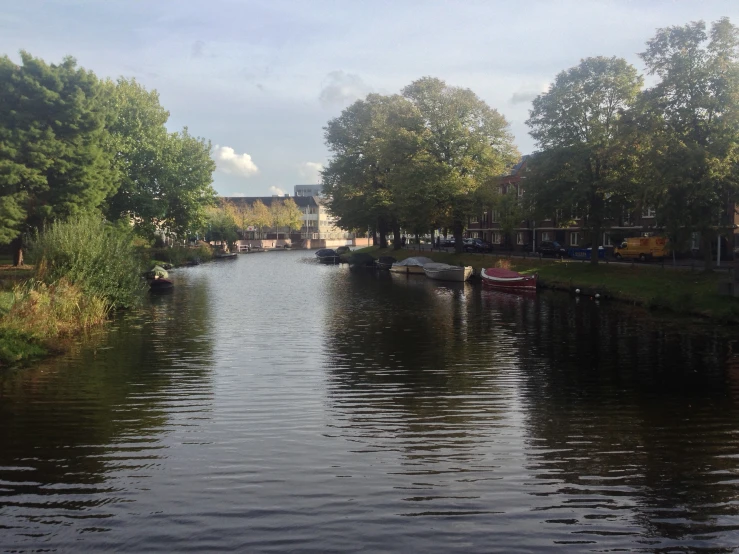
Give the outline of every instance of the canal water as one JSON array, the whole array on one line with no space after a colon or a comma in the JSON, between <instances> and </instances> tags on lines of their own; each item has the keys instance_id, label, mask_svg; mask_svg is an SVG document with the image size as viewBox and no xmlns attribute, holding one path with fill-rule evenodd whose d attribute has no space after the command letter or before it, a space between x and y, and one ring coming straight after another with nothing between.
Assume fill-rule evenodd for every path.
<instances>
[{"instance_id":1,"label":"canal water","mask_svg":"<svg viewBox=\"0 0 739 554\"><path fill-rule=\"evenodd\" d=\"M0 552L199 552L225 550L252 552L476 552L733 551L739 543L739 352L732 336L708 324L655 318L645 312L556 293L528 296L486 291L472 284L450 284L384 273L353 273L345 266L318 266L309 252L273 252L173 271L176 288L172 295L153 297L140 313L123 315L104 333L79 345L69 354L31 368L0 373Z\"/></svg>"}]
</instances>

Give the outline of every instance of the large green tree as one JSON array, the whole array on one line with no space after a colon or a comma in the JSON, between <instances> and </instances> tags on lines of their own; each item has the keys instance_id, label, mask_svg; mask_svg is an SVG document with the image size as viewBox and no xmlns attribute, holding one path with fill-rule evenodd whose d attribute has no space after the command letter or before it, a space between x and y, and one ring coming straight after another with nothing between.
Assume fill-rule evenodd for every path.
<instances>
[{"instance_id":1,"label":"large green tree","mask_svg":"<svg viewBox=\"0 0 739 554\"><path fill-rule=\"evenodd\" d=\"M641 55L650 74L659 77L659 83L644 92L641 124L645 153L643 160L645 183L645 201L655 207L658 220L670 233L672 240L678 241L681 228L700 233L702 239L707 271L712 267L711 246L718 233L733 223L733 206L739 190L739 31L726 17L711 25L710 36L706 31L705 23L700 21L681 26L660 29Z\"/></svg>"},{"instance_id":2,"label":"large green tree","mask_svg":"<svg viewBox=\"0 0 739 554\"><path fill-rule=\"evenodd\" d=\"M190 135L186 128L180 133L170 133L165 126L170 114L160 105L158 92L147 90L136 81L121 78L115 83L109 82L113 115L109 127L116 168L121 176L121 185L116 194L109 200L107 212L110 219L130 218L139 229L148 234L163 230L182 236L203 226L206 207L214 202L215 192L211 186L215 164L210 156L211 142Z\"/></svg>"},{"instance_id":3,"label":"large green tree","mask_svg":"<svg viewBox=\"0 0 739 554\"><path fill-rule=\"evenodd\" d=\"M344 110L338 118L330 121L325 129L326 144L332 153L332 158L323 173L324 191L328 198L328 209L336 216L339 228L355 230L373 228L379 232L381 247L387 247L386 237L389 230L395 234L395 245L399 248L401 220L396 194L397 189L412 180L408 170L420 148L419 134L424 132L420 115L411 102L399 95L385 96L371 93L365 100L359 100Z\"/></svg>"},{"instance_id":4,"label":"large green tree","mask_svg":"<svg viewBox=\"0 0 739 554\"><path fill-rule=\"evenodd\" d=\"M636 102L643 81L634 67L621 58L594 57L582 60L579 65L558 74L550 89L536 98L527 123L540 150L530 160L526 194L531 194L539 217L546 216L553 218L558 210L569 216L575 206L591 233L591 245L595 254L601 243L601 232L606 220L617 216L625 198L633 193L633 170L628 141L631 134L621 132L619 124ZM593 255L590 262L597 265L599 256Z\"/></svg>"},{"instance_id":5,"label":"large green tree","mask_svg":"<svg viewBox=\"0 0 739 554\"><path fill-rule=\"evenodd\" d=\"M98 208L118 186L117 176L112 169L110 142L105 125L109 113L108 91L93 73L77 67L75 59L67 56L61 64L48 64L21 51L21 64L17 65L7 56L0 58L0 215L0 240L12 241L15 265L23 262L23 234L54 220Z\"/></svg>"},{"instance_id":6,"label":"large green tree","mask_svg":"<svg viewBox=\"0 0 739 554\"><path fill-rule=\"evenodd\" d=\"M468 217L479 212L476 191L513 164L519 156L508 128L508 123L498 111L490 107L469 89L449 86L442 80L425 76L404 88L403 94L420 112L424 129L422 145L435 167L434 176L434 196L446 206L447 216L454 233L457 252L461 252L463 248L462 234Z\"/></svg>"}]
</instances>

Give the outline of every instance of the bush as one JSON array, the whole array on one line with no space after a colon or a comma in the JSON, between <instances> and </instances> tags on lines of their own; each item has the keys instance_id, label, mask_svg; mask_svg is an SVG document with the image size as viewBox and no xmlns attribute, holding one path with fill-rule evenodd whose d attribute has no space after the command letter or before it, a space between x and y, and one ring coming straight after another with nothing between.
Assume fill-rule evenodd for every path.
<instances>
[{"instance_id":1,"label":"bush","mask_svg":"<svg viewBox=\"0 0 739 554\"><path fill-rule=\"evenodd\" d=\"M152 260L170 263L175 266L179 266L189 262L195 261L204 262L213 259L213 248L208 244L202 241L195 247L178 246L161 248L153 248L149 250L148 254Z\"/></svg>"},{"instance_id":2,"label":"bush","mask_svg":"<svg viewBox=\"0 0 739 554\"><path fill-rule=\"evenodd\" d=\"M140 297L145 285L141 278L142 263L133 246L133 233L128 227L108 225L97 215L85 215L71 218L63 222L55 222L33 238L29 246L29 257L36 266L36 279L48 285L56 283L63 279L81 289L85 294L101 298L112 308L128 307L134 304Z\"/></svg>"}]
</instances>

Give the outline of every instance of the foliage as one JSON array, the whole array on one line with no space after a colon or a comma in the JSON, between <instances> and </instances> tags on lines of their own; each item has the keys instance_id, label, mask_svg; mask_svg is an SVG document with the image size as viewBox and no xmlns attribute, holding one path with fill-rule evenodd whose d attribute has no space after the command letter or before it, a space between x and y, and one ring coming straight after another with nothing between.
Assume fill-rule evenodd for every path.
<instances>
[{"instance_id":1,"label":"foliage","mask_svg":"<svg viewBox=\"0 0 739 554\"><path fill-rule=\"evenodd\" d=\"M230 244L238 240L237 224L234 218L234 212L231 204L226 201L222 201L217 205L206 208L206 239L208 242L215 241Z\"/></svg>"},{"instance_id":2,"label":"foliage","mask_svg":"<svg viewBox=\"0 0 739 554\"><path fill-rule=\"evenodd\" d=\"M270 213L272 217L272 224L276 229L279 237L279 229L284 228L291 230L299 230L303 224L303 216L302 212L293 199L286 199L284 200L276 200L271 203L270 208Z\"/></svg>"},{"instance_id":3,"label":"foliage","mask_svg":"<svg viewBox=\"0 0 739 554\"><path fill-rule=\"evenodd\" d=\"M658 77L660 82L645 92L642 98L642 113L639 122L644 148L642 162L645 185L644 199L655 208L659 223L667 229L671 239L678 242L686 238L677 236L680 230L700 232L706 254L706 270L711 267L711 243L719 229L733 223L733 214L727 212L727 206L735 202L739 185L739 30L725 17L714 23L708 36L704 22L700 21L681 26L659 29L655 37L648 42L646 51L641 54L649 73Z\"/></svg>"},{"instance_id":4,"label":"foliage","mask_svg":"<svg viewBox=\"0 0 739 554\"><path fill-rule=\"evenodd\" d=\"M329 199L327 205L329 210L337 219L338 227L353 230L375 228L379 231L381 243L385 244L388 228L397 225L400 214L398 209L405 204L396 202L399 187L416 184L412 176L413 161L420 148L419 136L423 131L420 115L410 101L398 95L386 96L371 93L365 100L359 100L344 110L339 117L329 122L325 129L326 143L333 156L323 173L324 192Z\"/></svg>"},{"instance_id":5,"label":"foliage","mask_svg":"<svg viewBox=\"0 0 739 554\"><path fill-rule=\"evenodd\" d=\"M77 68L75 59L67 56L60 65L48 64L21 51L22 64L18 66L6 56L0 59L0 216L0 240L16 239L24 232L39 228L46 222L99 207L118 185L116 175L112 168L112 154L105 125L109 110L106 89L93 73ZM21 244L17 242L15 250L20 251Z\"/></svg>"},{"instance_id":6,"label":"foliage","mask_svg":"<svg viewBox=\"0 0 739 554\"><path fill-rule=\"evenodd\" d=\"M519 156L508 128L508 123L498 111L490 107L470 90L457 87L451 87L439 79L426 77L409 84L403 91L403 95L411 101L420 112L426 132L423 136L423 146L436 167L435 181L439 187L439 193L444 199L453 228L458 252L462 249L462 232L464 223L468 217L480 210L475 200L475 192L483 185L504 172Z\"/></svg>"},{"instance_id":7,"label":"foliage","mask_svg":"<svg viewBox=\"0 0 739 554\"><path fill-rule=\"evenodd\" d=\"M564 210L568 215L574 210L581 212L587 226L592 230L592 248L600 246L601 230L607 219L618 215L626 200L633 192L629 148L626 138L630 136L620 132L619 123L636 101L642 82L635 68L620 58L595 57L582 60L579 65L559 74L550 89L536 98L527 123L540 150L531 160L527 192L532 196L539 218L552 217L557 210ZM590 263L598 264L598 257L594 255Z\"/></svg>"},{"instance_id":8,"label":"foliage","mask_svg":"<svg viewBox=\"0 0 739 554\"><path fill-rule=\"evenodd\" d=\"M63 279L81 290L90 297L99 297L112 308L128 307L136 303L142 290L143 284L140 276L142 269L139 258L135 255L132 230L124 226L113 226L104 222L96 213L72 217L66 221L58 221L46 227L31 240L29 253L36 265L36 278L41 282L51 286Z\"/></svg>"},{"instance_id":9,"label":"foliage","mask_svg":"<svg viewBox=\"0 0 739 554\"><path fill-rule=\"evenodd\" d=\"M106 82L111 99L112 116L108 127L111 137L110 145L115 155L115 166L122 177L121 187L108 203L107 215L113 219L130 219L142 230L151 236L155 231L162 230L182 236L201 227L205 219L204 207L214 202L215 192L211 186L215 162L210 158L211 142L191 136L186 127L181 133L169 133L165 126L170 114L160 105L157 91L148 91L136 81L120 78L116 83Z\"/></svg>"},{"instance_id":10,"label":"foliage","mask_svg":"<svg viewBox=\"0 0 739 554\"><path fill-rule=\"evenodd\" d=\"M190 262L203 262L211 260L214 256L213 249L208 243L201 241L195 247L179 246L159 248L153 248L145 251L151 263L154 261L164 263L169 263L175 266L180 266Z\"/></svg>"}]
</instances>

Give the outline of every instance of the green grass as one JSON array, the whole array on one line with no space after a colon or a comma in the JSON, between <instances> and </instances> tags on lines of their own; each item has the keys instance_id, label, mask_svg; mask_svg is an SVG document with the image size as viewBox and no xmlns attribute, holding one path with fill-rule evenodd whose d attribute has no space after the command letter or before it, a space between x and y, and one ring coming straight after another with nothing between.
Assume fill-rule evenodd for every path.
<instances>
[{"instance_id":1,"label":"green grass","mask_svg":"<svg viewBox=\"0 0 739 554\"><path fill-rule=\"evenodd\" d=\"M561 261L513 257L508 258L481 254L462 254L408 250L380 249L374 246L357 251L370 253L374 256L389 255L399 260L418 255L426 256L437 261L458 265L472 265L476 271L484 267L506 267L522 273L538 273L541 285L562 290L581 289L585 292L598 292L606 297L621 301L644 306L651 309L664 309L677 313L714 318L723 322L739 323L739 298L719 295L717 291L719 282L728 280L726 272L705 273L646 264L611 264L601 263L594 267L587 263L569 260Z\"/></svg>"}]
</instances>

